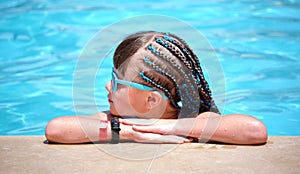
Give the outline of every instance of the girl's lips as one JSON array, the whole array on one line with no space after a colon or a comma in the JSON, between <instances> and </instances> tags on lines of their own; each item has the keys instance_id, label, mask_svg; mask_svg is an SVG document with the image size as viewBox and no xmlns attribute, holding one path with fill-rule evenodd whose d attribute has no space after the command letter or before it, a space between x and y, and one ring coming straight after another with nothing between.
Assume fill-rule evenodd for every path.
<instances>
[{"instance_id":1,"label":"girl's lips","mask_svg":"<svg viewBox=\"0 0 300 174\"><path fill-rule=\"evenodd\" d=\"M110 97L110 95L107 96L108 100L109 103L113 103L113 102Z\"/></svg>"}]
</instances>

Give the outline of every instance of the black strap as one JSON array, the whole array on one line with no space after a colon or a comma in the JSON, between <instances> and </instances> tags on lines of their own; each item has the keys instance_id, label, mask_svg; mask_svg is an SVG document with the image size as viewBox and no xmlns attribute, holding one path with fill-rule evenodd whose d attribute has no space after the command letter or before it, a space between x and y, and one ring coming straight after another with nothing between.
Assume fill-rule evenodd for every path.
<instances>
[{"instance_id":1,"label":"black strap","mask_svg":"<svg viewBox=\"0 0 300 174\"><path fill-rule=\"evenodd\" d=\"M121 129L120 130L120 125L118 117L114 117L112 115L110 120L111 124L111 130L112 136L111 143L114 144L120 143L119 142L119 133Z\"/></svg>"}]
</instances>

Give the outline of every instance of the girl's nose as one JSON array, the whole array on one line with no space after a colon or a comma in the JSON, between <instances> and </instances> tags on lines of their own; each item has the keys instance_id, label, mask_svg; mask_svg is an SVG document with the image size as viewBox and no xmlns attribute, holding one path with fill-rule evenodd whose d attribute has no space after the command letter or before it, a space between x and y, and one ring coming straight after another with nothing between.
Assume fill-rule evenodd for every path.
<instances>
[{"instance_id":1,"label":"girl's nose","mask_svg":"<svg viewBox=\"0 0 300 174\"><path fill-rule=\"evenodd\" d=\"M111 80L106 83L105 87L108 92L111 92Z\"/></svg>"}]
</instances>

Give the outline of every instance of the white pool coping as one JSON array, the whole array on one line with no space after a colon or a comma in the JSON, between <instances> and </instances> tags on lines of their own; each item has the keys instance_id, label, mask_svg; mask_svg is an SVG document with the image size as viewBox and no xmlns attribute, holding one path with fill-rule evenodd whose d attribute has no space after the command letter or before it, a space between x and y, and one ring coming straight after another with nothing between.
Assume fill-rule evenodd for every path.
<instances>
[{"instance_id":1,"label":"white pool coping","mask_svg":"<svg viewBox=\"0 0 300 174\"><path fill-rule=\"evenodd\" d=\"M257 174L264 173L268 174L291 173L300 173L300 140L299 136L289 137L269 137L268 143L264 145L254 146L223 145L221 144L205 144L195 143L178 145L162 144L142 144L136 143L102 144L61 145L51 144L44 144L45 136L0 136L0 155L1 159L0 168L1 173L73 173L85 173L83 174L95 173L170 173L174 174L179 173L216 173L220 174L235 173L253 173Z\"/></svg>"}]
</instances>

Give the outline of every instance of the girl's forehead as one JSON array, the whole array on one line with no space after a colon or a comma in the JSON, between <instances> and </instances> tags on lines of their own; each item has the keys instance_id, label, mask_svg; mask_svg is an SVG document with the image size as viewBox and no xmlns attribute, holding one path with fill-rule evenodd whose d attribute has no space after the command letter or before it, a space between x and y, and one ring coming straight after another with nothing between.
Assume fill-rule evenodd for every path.
<instances>
[{"instance_id":1,"label":"girl's forehead","mask_svg":"<svg viewBox=\"0 0 300 174\"><path fill-rule=\"evenodd\" d=\"M117 69L115 67L115 71L118 77L119 78L124 80L131 81L136 80L140 73L144 71L149 71L151 68L145 64L144 59L146 57L153 57L152 53L147 50L143 49L139 49L138 51L129 58L128 58L123 62L119 65Z\"/></svg>"},{"instance_id":2,"label":"girl's forehead","mask_svg":"<svg viewBox=\"0 0 300 174\"><path fill-rule=\"evenodd\" d=\"M128 81L133 81L139 74L139 70L137 66L132 66L128 65L126 68L122 67L119 67L117 70L114 66L114 71L118 79L120 79Z\"/></svg>"}]
</instances>

